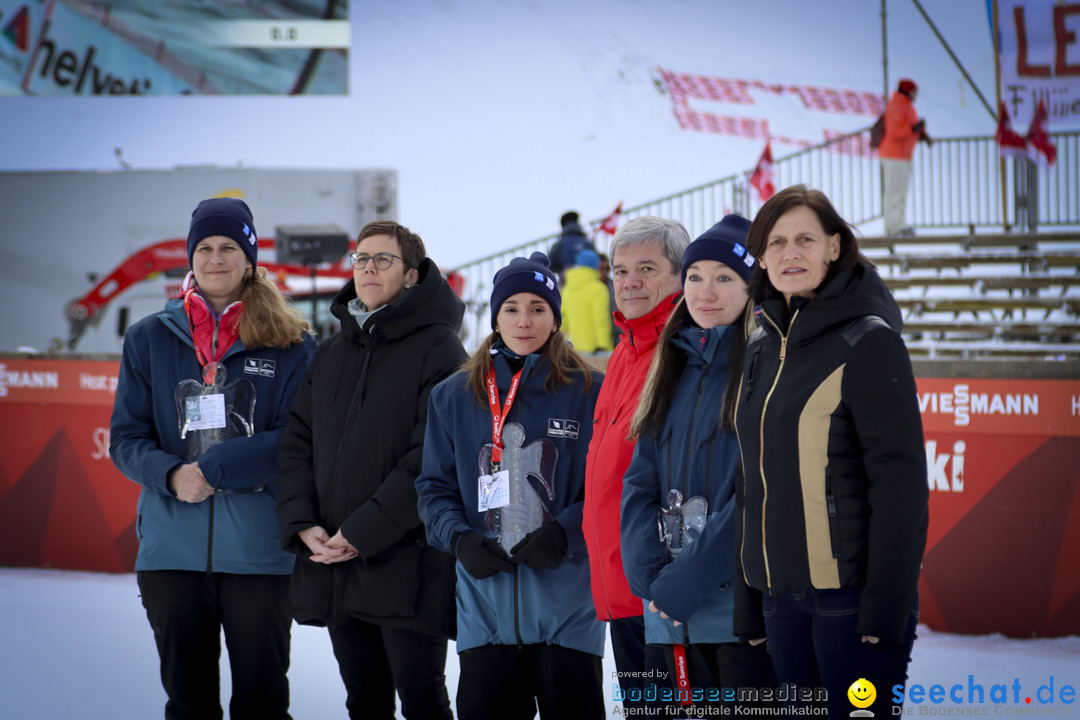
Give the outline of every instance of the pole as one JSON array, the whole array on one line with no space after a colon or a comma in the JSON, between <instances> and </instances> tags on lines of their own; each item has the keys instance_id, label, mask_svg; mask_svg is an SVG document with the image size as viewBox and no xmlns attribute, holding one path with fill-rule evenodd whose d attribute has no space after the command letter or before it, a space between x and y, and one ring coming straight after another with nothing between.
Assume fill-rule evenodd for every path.
<instances>
[{"instance_id":1,"label":"pole","mask_svg":"<svg viewBox=\"0 0 1080 720\"><path fill-rule=\"evenodd\" d=\"M889 95L890 87L888 73L887 27L887 19L886 0L881 0L881 17L882 39L882 58L883 80L883 98L887 103Z\"/></svg>"},{"instance_id":2,"label":"pole","mask_svg":"<svg viewBox=\"0 0 1080 720\"><path fill-rule=\"evenodd\" d=\"M937 38L942 46L961 72L963 76L967 81L990 115L996 119L996 114L987 101L963 65L956 56L918 0L911 0Z\"/></svg>"},{"instance_id":3,"label":"pole","mask_svg":"<svg viewBox=\"0 0 1080 720\"><path fill-rule=\"evenodd\" d=\"M317 321L317 288L316 284L317 272L316 264L313 260L309 263L311 283L311 323L312 331L318 338L319 336Z\"/></svg>"},{"instance_id":4,"label":"pole","mask_svg":"<svg viewBox=\"0 0 1080 720\"><path fill-rule=\"evenodd\" d=\"M999 11L998 0L992 0L992 16L991 21L992 39L994 51L995 87L997 106L1000 112L1002 102L1001 91L1001 52ZM1008 232L1010 228L1008 209L1007 171L1004 157L999 157L999 180L1001 196L1001 214L1004 231Z\"/></svg>"}]
</instances>

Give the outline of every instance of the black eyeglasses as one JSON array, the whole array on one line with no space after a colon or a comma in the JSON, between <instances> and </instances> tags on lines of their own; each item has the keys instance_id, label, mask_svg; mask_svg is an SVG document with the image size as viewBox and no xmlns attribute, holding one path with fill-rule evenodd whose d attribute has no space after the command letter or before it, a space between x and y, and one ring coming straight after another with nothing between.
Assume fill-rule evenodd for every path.
<instances>
[{"instance_id":1,"label":"black eyeglasses","mask_svg":"<svg viewBox=\"0 0 1080 720\"><path fill-rule=\"evenodd\" d=\"M358 269L364 269L370 260L374 261L376 269L381 270L386 270L390 268L395 258L404 261L401 257L388 252L381 252L371 255L365 253L351 252L348 257L353 266Z\"/></svg>"}]
</instances>

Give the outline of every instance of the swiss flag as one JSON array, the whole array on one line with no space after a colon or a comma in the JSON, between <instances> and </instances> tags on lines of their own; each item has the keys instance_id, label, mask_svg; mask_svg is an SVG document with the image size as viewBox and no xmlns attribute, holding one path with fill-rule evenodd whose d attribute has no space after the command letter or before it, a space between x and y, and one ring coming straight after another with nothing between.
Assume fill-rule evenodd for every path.
<instances>
[{"instance_id":1,"label":"swiss flag","mask_svg":"<svg viewBox=\"0 0 1080 720\"><path fill-rule=\"evenodd\" d=\"M1040 99L1026 136L1027 143L1035 150L1043 155L1047 164L1052 166L1056 160L1056 147L1051 140L1047 128L1047 112L1044 102Z\"/></svg>"},{"instance_id":2,"label":"swiss flag","mask_svg":"<svg viewBox=\"0 0 1080 720\"><path fill-rule=\"evenodd\" d=\"M750 178L750 185L758 191L760 198L763 203L769 200L776 192L774 167L770 143L767 143Z\"/></svg>"},{"instance_id":3,"label":"swiss flag","mask_svg":"<svg viewBox=\"0 0 1080 720\"><path fill-rule=\"evenodd\" d=\"M622 202L621 200L611 214L604 219L597 229L597 232L603 232L613 236L617 230L622 210Z\"/></svg>"},{"instance_id":4,"label":"swiss flag","mask_svg":"<svg viewBox=\"0 0 1080 720\"><path fill-rule=\"evenodd\" d=\"M1004 101L1000 105L999 118L995 138L1001 155L1011 157L1027 156L1027 141L1013 130L1010 119Z\"/></svg>"}]
</instances>

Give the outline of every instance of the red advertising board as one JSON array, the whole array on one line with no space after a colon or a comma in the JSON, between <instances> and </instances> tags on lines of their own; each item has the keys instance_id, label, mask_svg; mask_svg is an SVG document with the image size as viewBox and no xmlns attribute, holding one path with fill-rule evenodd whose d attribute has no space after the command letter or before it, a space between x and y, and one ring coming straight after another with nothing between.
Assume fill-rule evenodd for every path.
<instances>
[{"instance_id":1,"label":"red advertising board","mask_svg":"<svg viewBox=\"0 0 1080 720\"><path fill-rule=\"evenodd\" d=\"M140 488L120 474L108 457L109 423L120 363L112 361L54 360L0 358L0 565L61 568L118 572L132 571L137 547L134 531L135 506Z\"/></svg>"},{"instance_id":2,"label":"red advertising board","mask_svg":"<svg viewBox=\"0 0 1080 720\"><path fill-rule=\"evenodd\" d=\"M1000 632L1012 636L1080 635L1080 380L966 379L917 378L924 427L930 495L930 527L920 591L922 621L935 630L970 633ZM119 362L0 357L0 565L124 572L132 570L137 547L134 530L138 486L118 473L108 457L108 431Z\"/></svg>"},{"instance_id":3,"label":"red advertising board","mask_svg":"<svg viewBox=\"0 0 1080 720\"><path fill-rule=\"evenodd\" d=\"M1080 634L1080 380L1062 380L917 378L917 383L924 428L930 496L930 525L920 589L921 619L933 629L969 633L999 632L1012 636Z\"/></svg>"}]
</instances>

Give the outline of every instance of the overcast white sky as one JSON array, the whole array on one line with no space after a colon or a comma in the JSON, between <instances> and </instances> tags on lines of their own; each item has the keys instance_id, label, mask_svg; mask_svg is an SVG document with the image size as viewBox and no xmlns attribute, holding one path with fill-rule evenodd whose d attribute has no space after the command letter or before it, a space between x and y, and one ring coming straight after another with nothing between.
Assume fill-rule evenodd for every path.
<instances>
[{"instance_id":1,"label":"overcast white sky","mask_svg":"<svg viewBox=\"0 0 1080 720\"><path fill-rule=\"evenodd\" d=\"M656 66L689 73L880 92L883 86L881 3L870 0L761 0L550 0L508 3L497 0L352 0L351 96L326 98L264 97L0 98L0 170L118 169L114 148L137 170L199 164L295 168L397 168L400 180L400 220L422 234L432 254L449 266L556 231L558 215L572 207L591 220L606 215L620 199L631 206L753 167L763 142L680 130L672 114L670 99L658 89ZM995 127L910 0L887 0L890 84L907 75L920 82L919 108L936 135L990 135ZM922 0L925 8L993 104L993 61L984 0ZM765 116L777 133L819 139L822 127L851 130L869 125L872 118L802 111L792 99L761 98L754 108L718 103L700 108L723 114ZM778 143L773 152L778 158L797 149Z\"/></svg>"}]
</instances>

